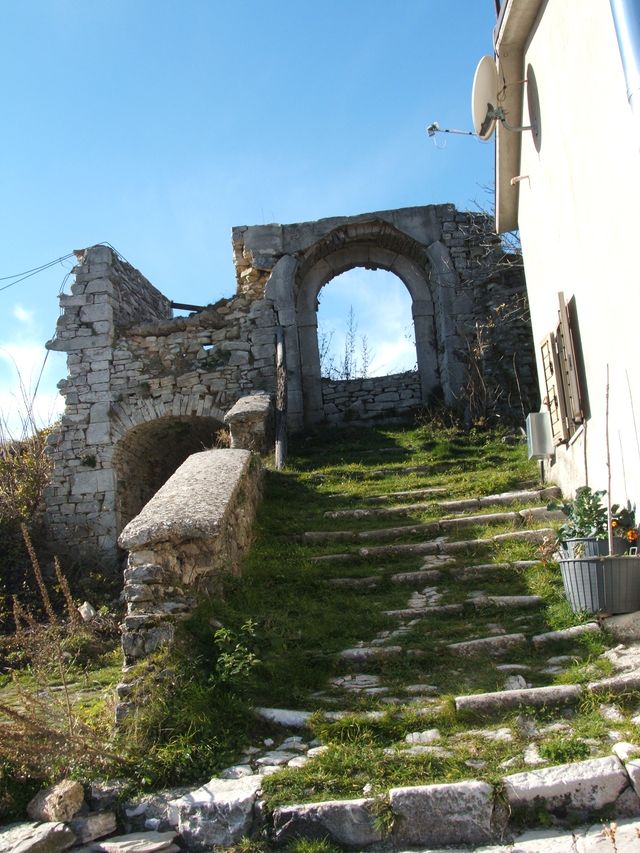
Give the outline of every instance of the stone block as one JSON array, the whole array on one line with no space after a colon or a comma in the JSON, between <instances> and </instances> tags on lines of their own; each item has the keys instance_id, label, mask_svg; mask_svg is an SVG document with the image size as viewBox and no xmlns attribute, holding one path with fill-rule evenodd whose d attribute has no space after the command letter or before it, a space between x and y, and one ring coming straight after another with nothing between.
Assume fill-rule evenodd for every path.
<instances>
[{"instance_id":1,"label":"stone block","mask_svg":"<svg viewBox=\"0 0 640 853\"><path fill-rule=\"evenodd\" d=\"M253 820L253 811L258 792L262 783L262 777L257 775L228 780L214 779L204 786L169 803L168 815L170 823L176 826L179 833L187 844L201 848L214 845L227 846L231 845L250 831Z\"/></svg>"},{"instance_id":2,"label":"stone block","mask_svg":"<svg viewBox=\"0 0 640 853\"><path fill-rule=\"evenodd\" d=\"M70 827L76 836L79 842L86 844L96 839L113 834L116 830L117 826L115 813L111 811L105 811L103 812L95 812L91 814L73 819L70 823Z\"/></svg>"},{"instance_id":3,"label":"stone block","mask_svg":"<svg viewBox=\"0 0 640 853\"><path fill-rule=\"evenodd\" d=\"M397 819L394 825L394 841L401 844L438 846L458 844L477 844L494 839L498 833L493 824L494 802L492 787L487 783L471 781L456 783L391 789L389 793L392 812Z\"/></svg>"},{"instance_id":4,"label":"stone block","mask_svg":"<svg viewBox=\"0 0 640 853\"><path fill-rule=\"evenodd\" d=\"M89 304L80 308L80 321L86 323L90 323L102 321L113 321L113 308L107 303L101 303L97 304Z\"/></svg>"},{"instance_id":5,"label":"stone block","mask_svg":"<svg viewBox=\"0 0 640 853\"><path fill-rule=\"evenodd\" d=\"M98 385L104 383L108 383L109 379L109 370L102 370L100 371L90 371L87 375L86 379L87 383L91 386Z\"/></svg>"},{"instance_id":6,"label":"stone block","mask_svg":"<svg viewBox=\"0 0 640 853\"><path fill-rule=\"evenodd\" d=\"M328 836L334 841L348 847L360 848L383 841L382 831L377 828L372 807L375 801L367 799L344 801L329 801L300 805L285 806L275 809L273 817L274 839L278 845L298 837L324 839Z\"/></svg>"},{"instance_id":7,"label":"stone block","mask_svg":"<svg viewBox=\"0 0 640 853\"><path fill-rule=\"evenodd\" d=\"M78 813L84 802L84 791L82 786L79 782L72 780L63 780L62 782L38 792L32 800L27 804L27 814L32 820L47 821L68 821Z\"/></svg>"},{"instance_id":8,"label":"stone block","mask_svg":"<svg viewBox=\"0 0 640 853\"><path fill-rule=\"evenodd\" d=\"M114 284L107 278L94 278L87 283L85 292L88 294L105 293L111 296L114 296L116 292Z\"/></svg>"},{"instance_id":9,"label":"stone block","mask_svg":"<svg viewBox=\"0 0 640 853\"><path fill-rule=\"evenodd\" d=\"M21 822L0 827L0 851L6 851L6 853L57 853L68 849L76 843L76 837L70 828L61 822L41 822L37 823Z\"/></svg>"},{"instance_id":10,"label":"stone block","mask_svg":"<svg viewBox=\"0 0 640 853\"><path fill-rule=\"evenodd\" d=\"M629 779L621 762L614 756L544 768L529 772L518 773L503 779L505 791L511 809L544 806L550 811L589 813L612 805L629 783Z\"/></svg>"},{"instance_id":11,"label":"stone block","mask_svg":"<svg viewBox=\"0 0 640 853\"><path fill-rule=\"evenodd\" d=\"M98 445L105 445L111 443L111 425L107 422L105 423L90 423L86 432L86 442L87 446Z\"/></svg>"}]
</instances>

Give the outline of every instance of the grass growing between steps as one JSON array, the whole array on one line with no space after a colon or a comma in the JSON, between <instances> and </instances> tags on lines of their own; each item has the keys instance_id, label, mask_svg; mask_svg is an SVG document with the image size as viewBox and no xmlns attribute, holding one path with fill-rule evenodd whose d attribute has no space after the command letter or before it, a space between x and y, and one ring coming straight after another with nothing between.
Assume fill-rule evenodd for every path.
<instances>
[{"instance_id":1,"label":"grass growing between steps","mask_svg":"<svg viewBox=\"0 0 640 853\"><path fill-rule=\"evenodd\" d=\"M254 546L242 578L233 583L215 617L225 624L251 612L260 638L260 658L249 693L255 704L315 710L312 732L329 748L302 768L282 770L264 780L267 805L379 794L394 786L480 778L492 781L529 767L524 755L534 743L541 765L607 753L611 745L592 707L504 714L497 720L468 719L453 711L453 695L502 689L507 674L496 666L506 662L533 686L583 682L608 674L611 666L599 656L608 644L605 636L589 634L535 649L529 640L502 657L454 655L449 644L500 633L533 635L580 623L565 602L557 565L537 563L516 569L512 563L539 559L537 545L514 539L456 552L435 582L395 583L393 574L421 570L425 556L403 552L362 556L358 549L377 545L376 541L303 542L300 535L307 531L369 531L427 522L455 514L440 510L437 501L484 496L507 491L539 488L535 466L525 460L523 448L501 444L500 436L483 433L467 435L423 429L335 431L294 444L286 473L269 473ZM440 604L462 604L462 612L409 619L400 633L397 621L382 612L407 609L409 596L428 587L437 588ZM403 504L427 504L403 515L326 518L325 512L398 506L394 493L429 488L443 489L437 496L400 498ZM540 595L541 605L528 609L476 606L471 599L479 592L494 596ZM448 540L462 541L523 529L519 523L479 523L475 527L446 530ZM398 655L355 662L338 657L341 650L373 643L400 646ZM329 685L329 679L360 674L376 677L387 692L346 691ZM404 740L413 733L437 728L437 738L422 751ZM497 566L478 577L460 577L455 571L479 563ZM328 579L373 579L369 587L332 587ZM526 509L526 504L516 503L459 513L465 515ZM399 532L390 544L428 541L431 537ZM343 720L331 721L322 715L330 709L348 712ZM345 553L343 560L315 561L314 556ZM618 728L629 735L631 705ZM565 664L553 672L548 659L563 657ZM548 527L548 522L535 519L526 528ZM424 695L405 688L425 686Z\"/></svg>"}]
</instances>

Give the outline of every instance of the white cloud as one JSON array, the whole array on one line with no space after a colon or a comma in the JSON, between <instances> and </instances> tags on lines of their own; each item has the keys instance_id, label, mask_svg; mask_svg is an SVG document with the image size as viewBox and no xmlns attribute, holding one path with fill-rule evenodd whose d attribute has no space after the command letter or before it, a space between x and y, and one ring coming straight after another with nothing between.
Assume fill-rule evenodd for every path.
<instances>
[{"instance_id":1,"label":"white cloud","mask_svg":"<svg viewBox=\"0 0 640 853\"><path fill-rule=\"evenodd\" d=\"M56 382L64 372L60 354L50 352L45 364L46 350L40 342L28 339L21 342L9 341L0 341L0 420L3 425L3 432L10 437L19 438L27 432L51 424L61 413L65 402L56 389Z\"/></svg>"},{"instance_id":2,"label":"white cloud","mask_svg":"<svg viewBox=\"0 0 640 853\"><path fill-rule=\"evenodd\" d=\"M368 374L372 376L389 374L414 368L416 361L415 347L413 341L413 323L411 311L411 298L404 284L392 273L356 268L332 280L320 293L320 306L318 317L320 335L333 333L330 350L336 364L341 363L344 353L349 311L352 306L356 325L356 358L361 361L362 337L366 336L371 359Z\"/></svg>"},{"instance_id":3,"label":"white cloud","mask_svg":"<svg viewBox=\"0 0 640 853\"><path fill-rule=\"evenodd\" d=\"M32 324L34 315L34 311L25 309L21 304L16 304L13 308L13 316L21 323L28 325Z\"/></svg>"}]
</instances>

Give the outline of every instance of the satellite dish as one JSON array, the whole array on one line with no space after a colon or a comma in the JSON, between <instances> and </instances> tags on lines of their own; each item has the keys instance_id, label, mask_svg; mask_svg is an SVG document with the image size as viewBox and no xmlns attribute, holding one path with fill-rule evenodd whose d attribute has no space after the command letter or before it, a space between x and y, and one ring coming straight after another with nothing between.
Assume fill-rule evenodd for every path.
<instances>
[{"instance_id":1,"label":"satellite dish","mask_svg":"<svg viewBox=\"0 0 640 853\"><path fill-rule=\"evenodd\" d=\"M492 135L495 129L498 85L498 77L496 65L493 57L485 54L480 61L476 69L473 82L471 102L472 120L475 131L480 139L487 141Z\"/></svg>"}]
</instances>

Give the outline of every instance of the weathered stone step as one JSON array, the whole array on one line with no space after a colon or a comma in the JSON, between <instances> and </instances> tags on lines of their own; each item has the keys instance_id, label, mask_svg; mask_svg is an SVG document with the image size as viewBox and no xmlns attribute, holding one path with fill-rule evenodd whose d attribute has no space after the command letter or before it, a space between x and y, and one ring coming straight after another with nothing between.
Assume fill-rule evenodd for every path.
<instances>
[{"instance_id":1,"label":"weathered stone step","mask_svg":"<svg viewBox=\"0 0 640 853\"><path fill-rule=\"evenodd\" d=\"M578 703L584 695L591 693L623 693L640 688L640 672L622 674L592 682L586 685L571 684L481 693L455 697L456 712L466 711L489 716L504 711L525 707L536 707L553 706Z\"/></svg>"},{"instance_id":2,"label":"weathered stone step","mask_svg":"<svg viewBox=\"0 0 640 853\"><path fill-rule=\"evenodd\" d=\"M381 508L363 508L329 511L324 512L324 517L333 519L354 517L359 518L384 517L400 514L407 514L435 508L448 512L462 512L496 505L516 503L542 503L561 496L560 490L556 487L535 490L524 490L501 493L475 498L446 501L437 501L421 502ZM417 496L423 494L425 490L416 490L404 493L408 496L413 494ZM557 512L556 517L564 517L562 513ZM373 496L377 499L386 496Z\"/></svg>"},{"instance_id":3,"label":"weathered stone step","mask_svg":"<svg viewBox=\"0 0 640 853\"><path fill-rule=\"evenodd\" d=\"M526 636L522 633L516 633L512 634L499 634L481 638L449 644L445 648L453 654L465 657L481 655L487 655L494 657L505 654L514 648L526 644L527 640Z\"/></svg>"},{"instance_id":4,"label":"weathered stone step","mask_svg":"<svg viewBox=\"0 0 640 853\"><path fill-rule=\"evenodd\" d=\"M467 600L474 606L480 608L490 606L503 609L537 607L543 603L542 597L535 595L495 595L482 593L482 594L471 595Z\"/></svg>"},{"instance_id":5,"label":"weathered stone step","mask_svg":"<svg viewBox=\"0 0 640 853\"><path fill-rule=\"evenodd\" d=\"M491 546L496 543L513 540L528 541L534 544L539 544L546 538L555 536L555 531L550 528L539 528L541 529L525 530L502 534L497 534L489 538L455 541L435 540L431 542L399 544L395 545L374 546L358 549L358 554L363 557L396 556L407 554L450 554L472 549Z\"/></svg>"},{"instance_id":6,"label":"weathered stone step","mask_svg":"<svg viewBox=\"0 0 640 853\"><path fill-rule=\"evenodd\" d=\"M343 577L327 579L326 582L328 585L346 588L353 588L372 589L377 587L388 580L379 574L374 576L360 577ZM391 575L388 579L391 583L398 584L419 584L425 582L433 582L439 580L442 576L441 571L430 569L411 572L396 573Z\"/></svg>"},{"instance_id":7,"label":"weathered stone step","mask_svg":"<svg viewBox=\"0 0 640 853\"><path fill-rule=\"evenodd\" d=\"M310 531L302 534L303 541L313 543L348 541L352 542L376 540L394 539L422 534L445 534L451 530L463 529L468 527L486 524L512 523L517 525L543 520L548 521L557 520L565 514L540 507L522 511L505 512L447 518L436 521L362 531L351 530L345 531Z\"/></svg>"},{"instance_id":8,"label":"weathered stone step","mask_svg":"<svg viewBox=\"0 0 640 853\"><path fill-rule=\"evenodd\" d=\"M382 503L400 498L415 498L446 494L447 489L442 487L427 487L423 488L409 490L389 492L388 494L375 495L363 498L366 503Z\"/></svg>"},{"instance_id":9,"label":"weathered stone step","mask_svg":"<svg viewBox=\"0 0 640 853\"><path fill-rule=\"evenodd\" d=\"M304 710L294 710L278 708L260 707L254 709L255 716L266 722L287 728L296 729L309 729L309 722L316 712ZM338 721L353 714L353 711L322 711L328 721ZM367 720L376 721L384 717L384 712L376 711L369 711L362 713L357 713L362 716Z\"/></svg>"},{"instance_id":10,"label":"weathered stone step","mask_svg":"<svg viewBox=\"0 0 640 853\"><path fill-rule=\"evenodd\" d=\"M548 632L541 634L532 637L532 643L535 648L539 648L547 643L568 640L582 635L586 633L596 633L601 630L600 625L594 621L580 625L576 625L566 629Z\"/></svg>"},{"instance_id":11,"label":"weathered stone step","mask_svg":"<svg viewBox=\"0 0 640 853\"><path fill-rule=\"evenodd\" d=\"M459 696L455 698L456 712L471 712L484 715L490 715L500 712L525 707L536 707L553 706L578 703L582 695L582 689L580 685L568 684L570 685L555 685L517 690L508 690Z\"/></svg>"},{"instance_id":12,"label":"weathered stone step","mask_svg":"<svg viewBox=\"0 0 640 853\"><path fill-rule=\"evenodd\" d=\"M347 561L355 558L390 557L412 555L429 555L452 554L480 548L487 548L497 543L508 541L527 541L533 544L541 544L544 540L557 536L553 528L526 529L503 534L497 534L490 538L453 541L447 541L442 537L432 541L424 542L362 547L351 553L343 553L313 556L309 559L316 562L329 561Z\"/></svg>"},{"instance_id":13,"label":"weathered stone step","mask_svg":"<svg viewBox=\"0 0 640 853\"><path fill-rule=\"evenodd\" d=\"M351 663L365 663L372 660L379 659L386 659L400 656L404 653L409 654L411 650L406 650L399 646L390 646L369 646L357 647L346 649L341 652L337 656L339 660Z\"/></svg>"},{"instance_id":14,"label":"weathered stone step","mask_svg":"<svg viewBox=\"0 0 640 853\"><path fill-rule=\"evenodd\" d=\"M409 608L383 611L383 614L391 618L408 619L421 619L435 616L461 614L464 609L464 604L454 603L455 604L436 605L428 607L416 608Z\"/></svg>"}]
</instances>

